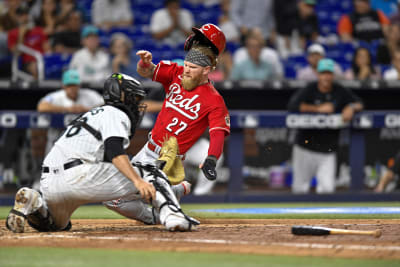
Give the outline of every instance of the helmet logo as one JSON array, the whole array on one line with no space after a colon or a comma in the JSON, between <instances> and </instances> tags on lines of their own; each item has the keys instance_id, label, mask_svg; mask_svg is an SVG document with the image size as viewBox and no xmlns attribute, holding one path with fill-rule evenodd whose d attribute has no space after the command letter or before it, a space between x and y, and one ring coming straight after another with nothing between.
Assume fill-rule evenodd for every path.
<instances>
[{"instance_id":1,"label":"helmet logo","mask_svg":"<svg viewBox=\"0 0 400 267\"><path fill-rule=\"evenodd\" d=\"M206 31L210 29L210 25L208 24L206 24L202 26L202 29Z\"/></svg>"}]
</instances>

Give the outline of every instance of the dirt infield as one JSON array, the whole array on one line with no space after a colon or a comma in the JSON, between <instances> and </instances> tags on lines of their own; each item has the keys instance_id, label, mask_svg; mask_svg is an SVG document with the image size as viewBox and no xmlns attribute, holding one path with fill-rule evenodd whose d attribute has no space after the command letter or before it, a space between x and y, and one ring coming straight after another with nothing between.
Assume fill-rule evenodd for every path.
<instances>
[{"instance_id":1,"label":"dirt infield","mask_svg":"<svg viewBox=\"0 0 400 267\"><path fill-rule=\"evenodd\" d=\"M400 259L400 219L349 220L345 219L336 220L284 219L256 219L252 220L230 219L203 219L201 224L195 231L170 233L161 226L149 226L130 220L72 220L73 228L68 232L39 233L27 226L24 234L15 234L7 230L4 225L4 220L0 220L0 247L17 246L70 247L153 250L162 251L220 252L281 255L323 256L349 258L373 258ZM347 235L313 236L295 236L290 233L291 225L311 225L346 229L369 230L381 229L383 235L379 238L369 236Z\"/></svg>"}]
</instances>

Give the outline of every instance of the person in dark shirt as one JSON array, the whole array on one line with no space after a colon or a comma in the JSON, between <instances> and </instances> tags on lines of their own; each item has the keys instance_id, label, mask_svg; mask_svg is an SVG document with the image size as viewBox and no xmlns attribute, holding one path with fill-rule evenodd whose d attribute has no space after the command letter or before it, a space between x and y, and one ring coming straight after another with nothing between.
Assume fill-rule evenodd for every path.
<instances>
[{"instance_id":1,"label":"person in dark shirt","mask_svg":"<svg viewBox=\"0 0 400 267\"><path fill-rule=\"evenodd\" d=\"M314 175L317 177L318 184L316 189L317 193L334 193L335 187L336 151L338 147L339 130L327 129L298 129L292 155L293 167L293 178L292 193L308 193L310 188L310 182ZM289 101L288 108L290 112L331 114L332 113L341 113L343 121L347 122L351 120L355 112L361 111L363 107L361 100L352 92L333 82L334 76L334 61L330 59L321 59L318 63L317 69L318 73L318 82L312 83L307 87L296 92Z\"/></svg>"},{"instance_id":2,"label":"person in dark shirt","mask_svg":"<svg viewBox=\"0 0 400 267\"><path fill-rule=\"evenodd\" d=\"M384 33L386 33L390 24L389 20L381 10L372 10L369 0L353 0L354 6L354 12L348 15L343 15L340 19L338 23L338 32L343 42L350 42L354 40L354 39L369 42L376 40L384 39Z\"/></svg>"},{"instance_id":3,"label":"person in dark shirt","mask_svg":"<svg viewBox=\"0 0 400 267\"><path fill-rule=\"evenodd\" d=\"M72 54L81 48L81 28L83 19L80 11L76 10L72 10L66 17L64 23L60 25L60 30L52 36L52 44L54 52L58 53L67 54Z\"/></svg>"},{"instance_id":4,"label":"person in dark shirt","mask_svg":"<svg viewBox=\"0 0 400 267\"><path fill-rule=\"evenodd\" d=\"M390 159L388 163L388 169L384 172L379 181L374 191L377 193L381 193L384 192L388 184L393 180L400 174L400 152L398 152L395 157Z\"/></svg>"}]
</instances>

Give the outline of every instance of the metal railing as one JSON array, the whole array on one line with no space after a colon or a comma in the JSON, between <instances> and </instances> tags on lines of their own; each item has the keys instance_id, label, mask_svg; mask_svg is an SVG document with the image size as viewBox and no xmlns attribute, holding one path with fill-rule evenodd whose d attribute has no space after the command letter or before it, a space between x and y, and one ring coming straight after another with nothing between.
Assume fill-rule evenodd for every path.
<instances>
[{"instance_id":1,"label":"metal railing","mask_svg":"<svg viewBox=\"0 0 400 267\"><path fill-rule=\"evenodd\" d=\"M32 56L36 59L36 64L38 71L38 76L37 80L39 81L43 81L44 79L44 62L42 54L39 52L22 44L17 45L17 49L16 53L14 53L12 61L12 81L15 82L19 79L29 82L36 81L36 78L32 75L20 69L19 68L19 63L18 65L19 58L23 53Z\"/></svg>"}]
</instances>

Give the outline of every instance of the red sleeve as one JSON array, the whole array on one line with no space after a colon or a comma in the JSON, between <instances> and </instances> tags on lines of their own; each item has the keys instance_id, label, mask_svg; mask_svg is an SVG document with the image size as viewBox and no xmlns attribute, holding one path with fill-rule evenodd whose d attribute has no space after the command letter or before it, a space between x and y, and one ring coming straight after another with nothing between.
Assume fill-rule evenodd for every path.
<instances>
[{"instance_id":1,"label":"red sleeve","mask_svg":"<svg viewBox=\"0 0 400 267\"><path fill-rule=\"evenodd\" d=\"M381 10L377 10L377 13L381 24L384 25L390 25L390 21L387 17Z\"/></svg>"},{"instance_id":2,"label":"red sleeve","mask_svg":"<svg viewBox=\"0 0 400 267\"><path fill-rule=\"evenodd\" d=\"M340 19L338 23L337 32L338 30L339 35L344 34L352 34L353 30L352 24L350 19L348 15L343 15Z\"/></svg>"},{"instance_id":3,"label":"red sleeve","mask_svg":"<svg viewBox=\"0 0 400 267\"><path fill-rule=\"evenodd\" d=\"M154 71L154 72L152 80L158 82L160 82L164 87L165 91L167 91L169 86L172 82L174 77L175 77L177 72L178 72L180 67L175 63L173 63L170 61L163 60L158 63Z\"/></svg>"},{"instance_id":4,"label":"red sleeve","mask_svg":"<svg viewBox=\"0 0 400 267\"><path fill-rule=\"evenodd\" d=\"M210 133L210 142L208 151L208 155L212 155L216 157L218 159L222 153L223 151L225 135L225 131L221 130L216 130L211 132Z\"/></svg>"},{"instance_id":5,"label":"red sleeve","mask_svg":"<svg viewBox=\"0 0 400 267\"><path fill-rule=\"evenodd\" d=\"M8 42L7 40L8 49L10 50L17 44L18 38L18 29L12 29L14 30L10 30L8 34Z\"/></svg>"},{"instance_id":6,"label":"red sleeve","mask_svg":"<svg viewBox=\"0 0 400 267\"><path fill-rule=\"evenodd\" d=\"M225 136L229 135L230 131L230 118L229 113L224 102L221 97L220 101L216 104L216 108L210 112L208 116L209 126L209 131L210 135L213 131L219 130L223 130L225 132Z\"/></svg>"}]
</instances>

